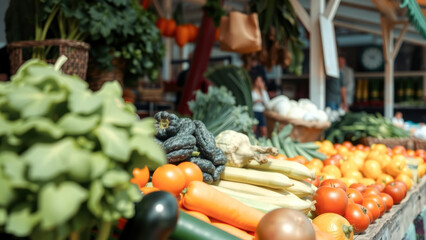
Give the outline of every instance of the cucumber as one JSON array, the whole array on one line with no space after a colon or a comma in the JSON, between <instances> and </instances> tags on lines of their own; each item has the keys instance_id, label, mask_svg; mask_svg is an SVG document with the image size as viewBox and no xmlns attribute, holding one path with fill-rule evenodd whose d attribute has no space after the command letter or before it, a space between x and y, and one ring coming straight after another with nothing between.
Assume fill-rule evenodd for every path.
<instances>
[{"instance_id":1,"label":"cucumber","mask_svg":"<svg viewBox=\"0 0 426 240\"><path fill-rule=\"evenodd\" d=\"M325 154L322 153L315 150L305 149L305 150L308 154L314 158L316 158L322 160L322 161L326 159L327 158Z\"/></svg>"},{"instance_id":2,"label":"cucumber","mask_svg":"<svg viewBox=\"0 0 426 240\"><path fill-rule=\"evenodd\" d=\"M287 137L291 133L293 129L293 125L291 124L286 124L288 125L284 126L278 134L279 139L283 139Z\"/></svg>"},{"instance_id":3,"label":"cucumber","mask_svg":"<svg viewBox=\"0 0 426 240\"><path fill-rule=\"evenodd\" d=\"M304 150L297 145L299 144L294 144L293 147L294 145L295 152L299 155L304 157L307 161L311 161L312 160L312 156L305 152L305 150Z\"/></svg>"},{"instance_id":4,"label":"cucumber","mask_svg":"<svg viewBox=\"0 0 426 240\"><path fill-rule=\"evenodd\" d=\"M199 239L208 240L222 240L226 239L233 240L238 240L239 238L224 231L212 225L190 215L180 210L179 212L179 216L176 227L172 233L169 237L170 239L179 240Z\"/></svg>"},{"instance_id":5,"label":"cucumber","mask_svg":"<svg viewBox=\"0 0 426 240\"><path fill-rule=\"evenodd\" d=\"M315 150L319 149L319 146L317 145L313 142L305 142L303 143L298 143L297 145L302 148L305 149L311 149Z\"/></svg>"}]
</instances>

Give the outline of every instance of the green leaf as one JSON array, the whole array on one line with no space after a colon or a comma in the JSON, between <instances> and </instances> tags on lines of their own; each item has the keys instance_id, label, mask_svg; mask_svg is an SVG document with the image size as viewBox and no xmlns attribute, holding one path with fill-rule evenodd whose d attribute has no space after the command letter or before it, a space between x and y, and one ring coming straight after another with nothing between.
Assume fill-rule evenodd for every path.
<instances>
[{"instance_id":1,"label":"green leaf","mask_svg":"<svg viewBox=\"0 0 426 240\"><path fill-rule=\"evenodd\" d=\"M98 180L96 180L91 183L89 191L89 197L87 205L88 208L94 216L98 217L102 216L102 209L101 200L103 196L105 191L103 187L101 182Z\"/></svg>"},{"instance_id":2,"label":"green leaf","mask_svg":"<svg viewBox=\"0 0 426 240\"><path fill-rule=\"evenodd\" d=\"M14 123L8 120L4 114L0 112L0 136L5 135L11 132L12 127L13 129Z\"/></svg>"},{"instance_id":3,"label":"green leaf","mask_svg":"<svg viewBox=\"0 0 426 240\"><path fill-rule=\"evenodd\" d=\"M70 113L66 114L59 120L58 125L61 128L68 134L73 135L83 135L88 133L95 128L95 127L99 121L99 117L98 115L82 116L76 113Z\"/></svg>"},{"instance_id":4,"label":"green leaf","mask_svg":"<svg viewBox=\"0 0 426 240\"><path fill-rule=\"evenodd\" d=\"M110 157L122 162L127 162L129 158L130 153L130 149L128 137L128 133L124 130L118 128L111 125L105 124L100 125L95 131L95 133L98 137L101 143L102 149L105 154Z\"/></svg>"},{"instance_id":5,"label":"green leaf","mask_svg":"<svg viewBox=\"0 0 426 240\"><path fill-rule=\"evenodd\" d=\"M101 96L105 99L109 99L120 98L122 97L122 88L118 81L108 81L103 84L101 88L98 92L98 94L103 95Z\"/></svg>"},{"instance_id":6,"label":"green leaf","mask_svg":"<svg viewBox=\"0 0 426 240\"><path fill-rule=\"evenodd\" d=\"M71 179L78 182L88 182L91 178L90 179L91 171L91 156L92 156L91 152L83 150L78 150L80 151L75 151L70 157L68 164L67 171Z\"/></svg>"},{"instance_id":7,"label":"green leaf","mask_svg":"<svg viewBox=\"0 0 426 240\"><path fill-rule=\"evenodd\" d=\"M126 172L121 170L117 170L113 169L114 170L110 170L104 174L102 178L102 182L105 187L112 188L122 186L128 184L132 184L129 182L130 178L129 174Z\"/></svg>"},{"instance_id":8,"label":"green leaf","mask_svg":"<svg viewBox=\"0 0 426 240\"><path fill-rule=\"evenodd\" d=\"M139 155L148 157L145 159L145 165L149 165L148 166L151 170L156 168L167 163L166 158L164 151L161 147L157 142L155 142L153 138L144 137L140 136L135 136L131 139L130 143L130 147L131 149L136 151ZM132 161L136 160L132 158Z\"/></svg>"},{"instance_id":9,"label":"green leaf","mask_svg":"<svg viewBox=\"0 0 426 240\"><path fill-rule=\"evenodd\" d=\"M140 202L138 201L142 200L142 194L138 186L134 184L131 184L127 190L127 194L132 202Z\"/></svg>"},{"instance_id":10,"label":"green leaf","mask_svg":"<svg viewBox=\"0 0 426 240\"><path fill-rule=\"evenodd\" d=\"M109 162L108 158L103 154L100 152L99 152L92 154L92 155L90 159L91 169L91 179L95 179L99 177L107 170Z\"/></svg>"},{"instance_id":11,"label":"green leaf","mask_svg":"<svg viewBox=\"0 0 426 240\"><path fill-rule=\"evenodd\" d=\"M21 122L20 124L16 124L14 127L14 133L20 135L24 134L33 129L40 133L45 133L51 137L55 139L59 139L60 138L64 135L64 131L60 128L51 120L47 118L37 117L33 118L31 118L26 121Z\"/></svg>"},{"instance_id":12,"label":"green leaf","mask_svg":"<svg viewBox=\"0 0 426 240\"><path fill-rule=\"evenodd\" d=\"M9 206L9 205L13 200L15 198L15 194L11 185L11 184L8 179L4 176L0 168L0 207Z\"/></svg>"},{"instance_id":13,"label":"green leaf","mask_svg":"<svg viewBox=\"0 0 426 240\"><path fill-rule=\"evenodd\" d=\"M147 117L149 118L143 118L142 120L134 122L131 128L131 133L134 135L139 135L148 137L152 137L155 133L156 129L155 128L155 119L153 118L151 118Z\"/></svg>"},{"instance_id":14,"label":"green leaf","mask_svg":"<svg viewBox=\"0 0 426 240\"><path fill-rule=\"evenodd\" d=\"M100 108L103 100L102 96L100 94L91 92L90 90L85 90L87 91L76 91L71 93L69 99L68 106L72 112L83 114L89 114L94 112Z\"/></svg>"},{"instance_id":15,"label":"green leaf","mask_svg":"<svg viewBox=\"0 0 426 240\"><path fill-rule=\"evenodd\" d=\"M87 199L88 195L87 190L77 184L73 182L64 182L57 186L53 183L47 184L41 191L39 195L38 206L41 217L41 228L47 230L66 222L76 214L79 209L80 205Z\"/></svg>"},{"instance_id":16,"label":"green leaf","mask_svg":"<svg viewBox=\"0 0 426 240\"><path fill-rule=\"evenodd\" d=\"M58 103L64 101L66 97L65 92L49 93L45 93L40 91L36 88L32 86L23 86L18 88L8 96L8 100L10 105L17 110L21 111L22 117L40 116L44 115L48 113L53 104Z\"/></svg>"},{"instance_id":17,"label":"green leaf","mask_svg":"<svg viewBox=\"0 0 426 240\"><path fill-rule=\"evenodd\" d=\"M7 213L6 209L2 208L0 208L0 226L2 226L6 223L7 217Z\"/></svg>"},{"instance_id":18,"label":"green leaf","mask_svg":"<svg viewBox=\"0 0 426 240\"><path fill-rule=\"evenodd\" d=\"M29 180L48 180L53 178L66 171L68 163L71 157L77 150L72 139L71 138L67 138L51 144L39 143L34 145L23 154L23 157L30 167L29 170Z\"/></svg>"},{"instance_id":19,"label":"green leaf","mask_svg":"<svg viewBox=\"0 0 426 240\"><path fill-rule=\"evenodd\" d=\"M128 111L124 109L125 105L125 103L120 99L121 100L115 99L108 99L110 100L105 101L103 105L103 109L102 122L104 124L109 124L126 127L131 125L135 120L136 122L136 115L135 113L131 113Z\"/></svg>"},{"instance_id":20,"label":"green leaf","mask_svg":"<svg viewBox=\"0 0 426 240\"><path fill-rule=\"evenodd\" d=\"M24 160L14 153L10 153L8 154L6 153L1 156L2 160L0 160L1 165L4 169L4 174L9 180L11 184L15 187L24 187L28 185L30 185L29 184L25 178L26 168L26 163L23 161Z\"/></svg>"},{"instance_id":21,"label":"green leaf","mask_svg":"<svg viewBox=\"0 0 426 240\"><path fill-rule=\"evenodd\" d=\"M40 219L39 215L35 214L31 214L30 208L28 207L27 207L20 210L14 211L11 212L8 218L5 230L8 234L9 233L18 237L24 237L29 235L34 227L40 220Z\"/></svg>"}]
</instances>

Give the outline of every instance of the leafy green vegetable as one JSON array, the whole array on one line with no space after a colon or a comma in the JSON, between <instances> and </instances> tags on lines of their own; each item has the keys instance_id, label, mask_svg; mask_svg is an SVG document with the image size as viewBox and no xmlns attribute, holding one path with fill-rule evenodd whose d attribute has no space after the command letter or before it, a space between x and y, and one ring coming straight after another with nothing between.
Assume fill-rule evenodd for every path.
<instances>
[{"instance_id":1,"label":"leafy green vegetable","mask_svg":"<svg viewBox=\"0 0 426 240\"><path fill-rule=\"evenodd\" d=\"M152 170L166 162L165 154L161 148L154 140L155 127L153 118L138 120L134 108L122 100L122 87L117 83L107 83L96 93L89 91L87 83L77 77L64 75L54 70L52 66L38 60L30 60L25 63L12 78L12 82L0 83L0 232L33 239L65 239L72 233L80 233L80 239L89 239L92 227L108 225L122 217L132 217L134 213L134 202L140 201L142 196L137 186L129 182L132 168L149 166Z\"/></svg>"},{"instance_id":2,"label":"leafy green vegetable","mask_svg":"<svg viewBox=\"0 0 426 240\"><path fill-rule=\"evenodd\" d=\"M193 119L202 121L210 132L216 135L225 130L232 130L249 134L253 134L252 127L257 121L250 116L247 106L236 106L236 102L230 91L223 87L209 87L208 93L205 94L200 91L196 91L196 96L195 100L188 102L189 108L193 114Z\"/></svg>"}]
</instances>

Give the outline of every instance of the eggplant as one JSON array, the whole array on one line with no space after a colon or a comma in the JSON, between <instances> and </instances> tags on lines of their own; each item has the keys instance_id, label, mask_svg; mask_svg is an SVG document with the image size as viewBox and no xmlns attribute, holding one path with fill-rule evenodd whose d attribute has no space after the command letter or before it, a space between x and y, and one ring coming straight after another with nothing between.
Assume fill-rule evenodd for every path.
<instances>
[{"instance_id":1,"label":"eggplant","mask_svg":"<svg viewBox=\"0 0 426 240\"><path fill-rule=\"evenodd\" d=\"M168 239L168 237L174 230L177 224L179 212L178 205L175 197L169 193L164 191L157 191L147 194L141 201L135 205L135 216L128 220L120 236L119 240L162 240Z\"/></svg>"}]
</instances>

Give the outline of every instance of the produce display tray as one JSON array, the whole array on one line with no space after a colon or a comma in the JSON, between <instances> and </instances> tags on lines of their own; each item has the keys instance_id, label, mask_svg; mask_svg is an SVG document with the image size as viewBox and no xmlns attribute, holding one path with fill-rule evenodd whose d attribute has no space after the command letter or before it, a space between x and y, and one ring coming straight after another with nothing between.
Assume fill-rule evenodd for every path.
<instances>
[{"instance_id":1,"label":"produce display tray","mask_svg":"<svg viewBox=\"0 0 426 240\"><path fill-rule=\"evenodd\" d=\"M415 146L413 138L386 138L382 139L370 137L364 137L359 140L359 144L360 143L364 145L370 146L373 144L383 144L390 148L394 148L396 146L402 146L407 149L415 149Z\"/></svg>"},{"instance_id":2,"label":"produce display tray","mask_svg":"<svg viewBox=\"0 0 426 240\"><path fill-rule=\"evenodd\" d=\"M354 236L354 240L385 240L402 239L407 231L409 226L426 205L426 177L423 177L420 182L411 189L401 203L392 207L390 211L386 213L372 224L368 228L365 232Z\"/></svg>"}]
</instances>

